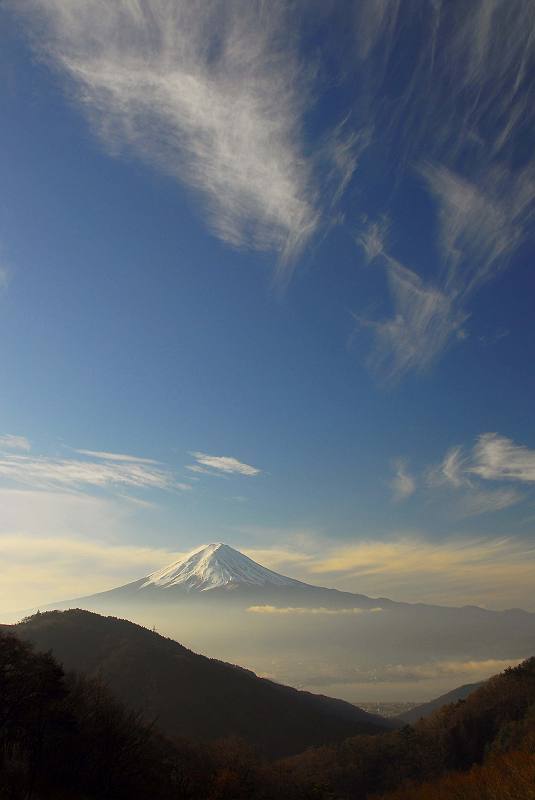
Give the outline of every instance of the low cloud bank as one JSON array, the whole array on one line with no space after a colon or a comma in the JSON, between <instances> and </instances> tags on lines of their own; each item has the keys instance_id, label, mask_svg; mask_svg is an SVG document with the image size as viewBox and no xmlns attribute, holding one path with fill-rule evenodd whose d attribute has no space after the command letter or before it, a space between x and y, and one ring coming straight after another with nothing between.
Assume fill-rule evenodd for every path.
<instances>
[{"instance_id":1,"label":"low cloud bank","mask_svg":"<svg viewBox=\"0 0 535 800\"><path fill-rule=\"evenodd\" d=\"M348 608L332 609L324 607L309 608L307 607L278 607L270 605L261 605L257 606L251 606L246 610L251 613L277 615L289 615L293 614L300 615L358 615L368 613L380 612L383 608L375 607L370 609L354 608Z\"/></svg>"}]
</instances>

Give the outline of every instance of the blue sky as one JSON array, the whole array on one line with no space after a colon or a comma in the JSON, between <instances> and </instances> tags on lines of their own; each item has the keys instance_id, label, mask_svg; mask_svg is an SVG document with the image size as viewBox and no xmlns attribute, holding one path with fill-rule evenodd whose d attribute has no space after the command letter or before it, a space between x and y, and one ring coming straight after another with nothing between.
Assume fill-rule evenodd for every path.
<instances>
[{"instance_id":1,"label":"blue sky","mask_svg":"<svg viewBox=\"0 0 535 800\"><path fill-rule=\"evenodd\" d=\"M535 5L527 0L435 3L364 0L358 3L126 2L17 0L1 11L1 56L0 348L3 380L0 396L0 548L4 570L2 608L104 588L140 575L201 542L225 540L278 569L314 582L401 599L533 607L535 496L533 237L534 163L532 155Z\"/></svg>"}]
</instances>

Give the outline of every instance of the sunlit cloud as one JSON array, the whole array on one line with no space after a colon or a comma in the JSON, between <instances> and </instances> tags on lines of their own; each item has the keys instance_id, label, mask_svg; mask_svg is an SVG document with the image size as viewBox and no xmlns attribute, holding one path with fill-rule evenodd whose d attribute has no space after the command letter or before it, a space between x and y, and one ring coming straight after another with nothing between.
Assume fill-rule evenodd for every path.
<instances>
[{"instance_id":1,"label":"sunlit cloud","mask_svg":"<svg viewBox=\"0 0 535 800\"><path fill-rule=\"evenodd\" d=\"M260 605L256 606L251 606L246 610L251 613L273 615L307 615L318 616L340 615L345 616L360 615L364 613L374 613L382 611L382 607L377 607L368 609L354 608L342 608L334 609L322 607L280 607L269 605Z\"/></svg>"},{"instance_id":2,"label":"sunlit cloud","mask_svg":"<svg viewBox=\"0 0 535 800\"><path fill-rule=\"evenodd\" d=\"M249 477L259 475L262 471L258 468L242 462L233 457L225 456L215 456L196 451L190 452L196 461L196 464L186 467L195 472L201 473L209 471L226 474L237 474Z\"/></svg>"},{"instance_id":3,"label":"sunlit cloud","mask_svg":"<svg viewBox=\"0 0 535 800\"><path fill-rule=\"evenodd\" d=\"M510 659L451 660L435 660L416 664L404 663L377 666L370 669L356 667L349 669L330 664L320 672L306 676L306 685L310 687L368 684L398 684L435 682L443 679L452 685L469 682L478 682L520 663L522 659L512 658Z\"/></svg>"},{"instance_id":4,"label":"sunlit cloud","mask_svg":"<svg viewBox=\"0 0 535 800\"><path fill-rule=\"evenodd\" d=\"M177 560L179 553L157 545L139 545L139 512L152 515L153 526L157 529L158 519L154 507L139 507L132 498L119 495L97 496L80 492L19 489L0 489L0 559L2 566L2 580L0 584L0 611L23 609L111 588L148 574L164 564Z\"/></svg>"},{"instance_id":5,"label":"sunlit cloud","mask_svg":"<svg viewBox=\"0 0 535 800\"><path fill-rule=\"evenodd\" d=\"M431 680L442 677L466 676L467 677L485 675L492 675L502 671L508 667L517 665L523 659L485 659L481 660L438 660L416 665L392 665L381 669L379 679L400 681L413 680Z\"/></svg>"},{"instance_id":6,"label":"sunlit cloud","mask_svg":"<svg viewBox=\"0 0 535 800\"><path fill-rule=\"evenodd\" d=\"M316 531L307 531L301 536L290 527L286 531L267 528L265 537L273 541L273 546L238 547L251 558L276 571L310 584L364 594L373 598L387 597L394 600L452 605L474 604L495 608L521 607L535 611L532 588L535 577L535 544L529 537L505 536L482 536L466 532L433 538L420 531L384 534L371 537L356 536L350 541ZM473 500L462 494L453 504L457 521L476 513L485 513L518 499L506 496L488 497L476 496Z\"/></svg>"},{"instance_id":7,"label":"sunlit cloud","mask_svg":"<svg viewBox=\"0 0 535 800\"><path fill-rule=\"evenodd\" d=\"M359 541L349 545L338 544L325 551L324 556L306 560L299 571L299 577L310 582L374 596L386 596L393 599L453 604L473 603L499 607L517 606L534 608L531 587L535 578L535 544L530 540L513 537L494 538L490 537L458 536L435 540L412 534L388 539Z\"/></svg>"},{"instance_id":8,"label":"sunlit cloud","mask_svg":"<svg viewBox=\"0 0 535 800\"><path fill-rule=\"evenodd\" d=\"M133 545L112 543L108 541L70 536L40 536L19 533L15 535L0 534L0 558L2 562L2 583L0 589L0 612L4 613L60 601L109 589L149 574L164 563L175 560L178 555L167 550Z\"/></svg>"},{"instance_id":9,"label":"sunlit cloud","mask_svg":"<svg viewBox=\"0 0 535 800\"><path fill-rule=\"evenodd\" d=\"M31 450L31 445L28 439L24 436L8 434L0 435L0 450L16 450L28 452Z\"/></svg>"}]
</instances>

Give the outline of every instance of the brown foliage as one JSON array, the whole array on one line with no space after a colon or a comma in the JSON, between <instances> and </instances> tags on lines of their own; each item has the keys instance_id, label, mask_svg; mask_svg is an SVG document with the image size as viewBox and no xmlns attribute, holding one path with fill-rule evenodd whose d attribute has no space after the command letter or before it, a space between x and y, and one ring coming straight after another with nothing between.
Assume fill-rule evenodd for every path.
<instances>
[{"instance_id":1,"label":"brown foliage","mask_svg":"<svg viewBox=\"0 0 535 800\"><path fill-rule=\"evenodd\" d=\"M377 797L376 800L535 800L535 755L522 752L511 752L493 758L483 765L476 766L466 773L459 772L451 773L436 781L409 785L400 790Z\"/></svg>"}]
</instances>

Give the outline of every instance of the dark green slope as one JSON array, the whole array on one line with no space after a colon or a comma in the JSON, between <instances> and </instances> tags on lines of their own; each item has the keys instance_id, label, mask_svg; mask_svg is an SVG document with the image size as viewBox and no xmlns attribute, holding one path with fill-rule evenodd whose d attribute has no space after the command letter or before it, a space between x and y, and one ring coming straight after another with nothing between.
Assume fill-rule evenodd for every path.
<instances>
[{"instance_id":1,"label":"dark green slope","mask_svg":"<svg viewBox=\"0 0 535 800\"><path fill-rule=\"evenodd\" d=\"M143 712L146 719L155 720L158 727L168 735L206 741L231 736L242 737L267 755L274 756L300 752L309 747L338 740L361 733L377 733L393 726L387 721L358 709L345 702L297 690L263 679L244 669L195 654L176 642L127 621L79 610L38 614L10 628L19 636L31 642L39 650L50 651L64 666L91 676L101 676L117 698Z\"/></svg>"}]
</instances>

